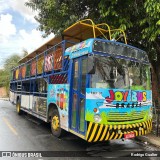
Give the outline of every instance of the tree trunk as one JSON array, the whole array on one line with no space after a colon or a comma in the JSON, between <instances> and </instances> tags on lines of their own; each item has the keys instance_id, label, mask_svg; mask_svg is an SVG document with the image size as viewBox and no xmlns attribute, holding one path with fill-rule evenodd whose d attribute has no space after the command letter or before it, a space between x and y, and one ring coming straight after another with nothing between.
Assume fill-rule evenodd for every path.
<instances>
[{"instance_id":1,"label":"tree trunk","mask_svg":"<svg viewBox=\"0 0 160 160\"><path fill-rule=\"evenodd\" d=\"M152 67L152 84L153 98L153 102L155 102L157 107L160 108L160 40L157 38L155 42L155 46L157 54L157 60L152 62L151 61Z\"/></svg>"}]
</instances>

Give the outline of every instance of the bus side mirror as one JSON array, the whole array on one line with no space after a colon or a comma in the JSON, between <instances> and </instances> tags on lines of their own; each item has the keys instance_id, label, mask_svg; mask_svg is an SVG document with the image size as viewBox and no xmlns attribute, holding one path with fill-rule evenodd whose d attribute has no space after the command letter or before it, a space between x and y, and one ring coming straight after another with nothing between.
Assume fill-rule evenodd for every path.
<instances>
[{"instance_id":1,"label":"bus side mirror","mask_svg":"<svg viewBox=\"0 0 160 160\"><path fill-rule=\"evenodd\" d=\"M88 62L87 73L90 74L95 74L95 58L92 56L88 56Z\"/></svg>"}]
</instances>

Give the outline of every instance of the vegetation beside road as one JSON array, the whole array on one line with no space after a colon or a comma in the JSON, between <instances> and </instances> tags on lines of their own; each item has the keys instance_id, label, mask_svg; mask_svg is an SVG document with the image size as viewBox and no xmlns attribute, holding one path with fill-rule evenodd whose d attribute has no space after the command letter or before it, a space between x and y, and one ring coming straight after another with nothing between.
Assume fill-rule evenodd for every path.
<instances>
[{"instance_id":1,"label":"vegetation beside road","mask_svg":"<svg viewBox=\"0 0 160 160\"><path fill-rule=\"evenodd\" d=\"M8 57L5 61L3 67L3 69L0 69L0 88L3 88L4 89L5 87L7 95L10 93L8 93L9 89L9 83L12 75L11 74L11 70L18 65L18 61L23 57L27 55L29 53L25 50L23 50L22 56L17 55L19 54L14 54Z\"/></svg>"}]
</instances>

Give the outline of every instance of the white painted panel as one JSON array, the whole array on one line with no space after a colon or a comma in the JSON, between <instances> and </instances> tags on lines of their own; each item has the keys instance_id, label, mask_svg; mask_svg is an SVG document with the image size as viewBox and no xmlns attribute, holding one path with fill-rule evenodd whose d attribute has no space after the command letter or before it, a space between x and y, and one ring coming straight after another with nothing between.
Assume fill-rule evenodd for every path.
<instances>
[{"instance_id":1,"label":"white painted panel","mask_svg":"<svg viewBox=\"0 0 160 160\"><path fill-rule=\"evenodd\" d=\"M34 111L38 113L39 114L46 116L47 104L47 98L43 97L34 96L33 99L33 109L32 107L33 111Z\"/></svg>"},{"instance_id":2,"label":"white painted panel","mask_svg":"<svg viewBox=\"0 0 160 160\"><path fill-rule=\"evenodd\" d=\"M14 103L16 104L17 97L17 93L14 93Z\"/></svg>"},{"instance_id":3,"label":"white painted panel","mask_svg":"<svg viewBox=\"0 0 160 160\"><path fill-rule=\"evenodd\" d=\"M13 102L14 102L14 92L11 92L10 90L10 101Z\"/></svg>"},{"instance_id":4,"label":"white painted panel","mask_svg":"<svg viewBox=\"0 0 160 160\"><path fill-rule=\"evenodd\" d=\"M33 95L30 95L30 103L29 108L32 109L33 107Z\"/></svg>"},{"instance_id":5,"label":"white painted panel","mask_svg":"<svg viewBox=\"0 0 160 160\"><path fill-rule=\"evenodd\" d=\"M21 106L26 108L29 109L30 103L30 96L28 95L21 95Z\"/></svg>"},{"instance_id":6,"label":"white painted panel","mask_svg":"<svg viewBox=\"0 0 160 160\"><path fill-rule=\"evenodd\" d=\"M33 111L38 112L38 108L36 106L36 102L38 98L39 97L34 96L33 99L33 106L32 107Z\"/></svg>"}]
</instances>

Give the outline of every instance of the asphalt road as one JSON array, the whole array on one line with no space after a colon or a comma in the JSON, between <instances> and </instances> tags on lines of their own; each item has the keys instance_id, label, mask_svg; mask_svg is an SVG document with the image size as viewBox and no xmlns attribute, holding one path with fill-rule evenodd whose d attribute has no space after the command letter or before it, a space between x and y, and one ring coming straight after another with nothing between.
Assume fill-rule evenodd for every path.
<instances>
[{"instance_id":1,"label":"asphalt road","mask_svg":"<svg viewBox=\"0 0 160 160\"><path fill-rule=\"evenodd\" d=\"M141 151L152 151L153 153L160 150L159 148L150 145L143 142L137 141L133 139L123 141L121 140L113 140L108 143L88 143L85 141L70 133L61 139L55 138L57 137L52 136L50 129L50 125L46 124L46 123L36 119L29 115L25 114L21 115L22 116L17 115L15 106L8 101L0 100L0 151L18 151L16 152L24 151L22 152L31 151L37 152L40 151L52 151L50 152L56 156L48 158L41 157L31 158L24 158L27 160L31 159L36 160L64 159L68 160L73 159L79 160L80 159L89 159L93 160L96 159L100 160L101 159L105 159L115 157L121 157L117 160L132 159L136 160L141 158L139 157L141 156L131 157L130 156L133 153L141 153ZM24 159L22 158L12 158L0 157L0 158L5 160L10 159L14 160L20 159ZM153 157L147 157L142 159L151 160L160 159L160 157L157 158ZM47 156L51 153L46 152ZM122 157L123 156L128 156L130 157ZM75 155L79 155L76 158ZM88 157L84 157L85 154Z\"/></svg>"}]
</instances>

